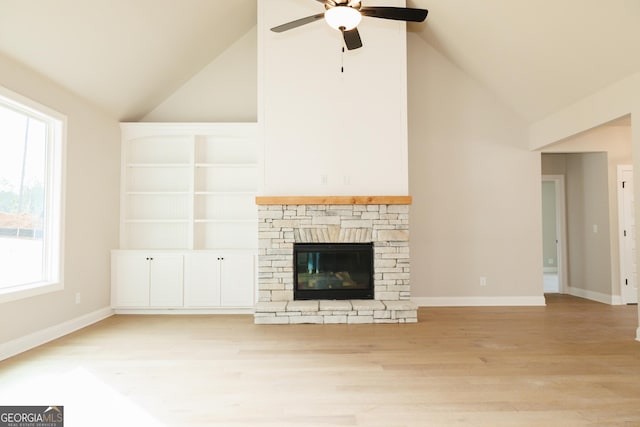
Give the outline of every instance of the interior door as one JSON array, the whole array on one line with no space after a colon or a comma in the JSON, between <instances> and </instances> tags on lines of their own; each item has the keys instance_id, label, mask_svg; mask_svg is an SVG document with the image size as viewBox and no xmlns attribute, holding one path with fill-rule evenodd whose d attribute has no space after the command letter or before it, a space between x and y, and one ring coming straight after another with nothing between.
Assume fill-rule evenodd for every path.
<instances>
[{"instance_id":1,"label":"interior door","mask_svg":"<svg viewBox=\"0 0 640 427\"><path fill-rule=\"evenodd\" d=\"M621 268L621 294L623 303L632 304L638 302L637 274L635 224L633 186L633 170L631 166L625 166L620 168L621 181L619 188L620 205L621 211L620 215L621 252L620 256Z\"/></svg>"}]
</instances>

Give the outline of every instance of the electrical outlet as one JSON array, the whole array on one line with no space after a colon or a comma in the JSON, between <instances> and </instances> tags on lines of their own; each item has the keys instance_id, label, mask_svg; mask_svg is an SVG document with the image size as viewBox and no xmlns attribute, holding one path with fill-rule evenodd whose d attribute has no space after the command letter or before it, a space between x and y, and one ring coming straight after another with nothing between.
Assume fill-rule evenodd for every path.
<instances>
[{"instance_id":1,"label":"electrical outlet","mask_svg":"<svg viewBox=\"0 0 640 427\"><path fill-rule=\"evenodd\" d=\"M324 174L320 176L321 180L321 184L323 185L327 185L328 183L328 175Z\"/></svg>"},{"instance_id":2,"label":"electrical outlet","mask_svg":"<svg viewBox=\"0 0 640 427\"><path fill-rule=\"evenodd\" d=\"M75 304L80 304L81 302L81 295L79 292L75 294Z\"/></svg>"},{"instance_id":3,"label":"electrical outlet","mask_svg":"<svg viewBox=\"0 0 640 427\"><path fill-rule=\"evenodd\" d=\"M481 276L480 279L480 286L487 286L487 278L483 276Z\"/></svg>"}]
</instances>

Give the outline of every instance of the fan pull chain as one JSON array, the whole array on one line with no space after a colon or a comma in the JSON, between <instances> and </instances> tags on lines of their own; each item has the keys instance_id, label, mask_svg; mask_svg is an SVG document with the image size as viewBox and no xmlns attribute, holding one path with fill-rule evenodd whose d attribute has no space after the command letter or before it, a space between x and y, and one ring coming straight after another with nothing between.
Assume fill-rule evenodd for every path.
<instances>
[{"instance_id":1,"label":"fan pull chain","mask_svg":"<svg viewBox=\"0 0 640 427\"><path fill-rule=\"evenodd\" d=\"M341 73L344 73L344 54L345 50L344 45L341 49L342 54L341 55Z\"/></svg>"}]
</instances>

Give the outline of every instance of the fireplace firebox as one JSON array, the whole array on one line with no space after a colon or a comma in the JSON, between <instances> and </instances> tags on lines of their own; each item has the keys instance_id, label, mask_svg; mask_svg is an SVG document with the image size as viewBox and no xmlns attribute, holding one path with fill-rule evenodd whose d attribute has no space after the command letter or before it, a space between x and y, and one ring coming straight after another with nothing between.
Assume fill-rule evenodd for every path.
<instances>
[{"instance_id":1,"label":"fireplace firebox","mask_svg":"<svg viewBox=\"0 0 640 427\"><path fill-rule=\"evenodd\" d=\"M322 299L337 300L364 299L374 299L374 288L373 243L295 243L294 248L294 300L318 300Z\"/></svg>"}]
</instances>

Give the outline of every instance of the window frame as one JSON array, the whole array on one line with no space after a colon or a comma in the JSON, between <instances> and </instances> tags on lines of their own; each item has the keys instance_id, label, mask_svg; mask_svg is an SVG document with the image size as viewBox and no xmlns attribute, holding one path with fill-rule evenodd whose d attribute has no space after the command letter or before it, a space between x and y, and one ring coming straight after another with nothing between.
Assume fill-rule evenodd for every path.
<instances>
[{"instance_id":1,"label":"window frame","mask_svg":"<svg viewBox=\"0 0 640 427\"><path fill-rule=\"evenodd\" d=\"M66 171L67 121L67 117L59 112L4 87L0 85L0 101L5 106L23 114L47 123L46 181L45 202L46 209L50 211L45 217L45 223L43 228L49 236L44 240L45 250L45 265L44 269L47 280L43 281L0 288L0 304L7 302L63 290L64 286L64 258Z\"/></svg>"}]
</instances>

